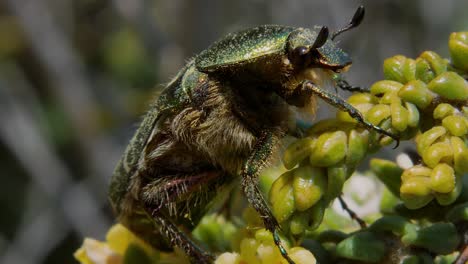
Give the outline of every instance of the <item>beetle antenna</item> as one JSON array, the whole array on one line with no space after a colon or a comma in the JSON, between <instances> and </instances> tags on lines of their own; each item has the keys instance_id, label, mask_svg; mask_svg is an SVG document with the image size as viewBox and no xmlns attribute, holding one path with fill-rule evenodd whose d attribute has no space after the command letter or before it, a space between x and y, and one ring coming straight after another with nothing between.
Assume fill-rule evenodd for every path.
<instances>
[{"instance_id":1,"label":"beetle antenna","mask_svg":"<svg viewBox=\"0 0 468 264\"><path fill-rule=\"evenodd\" d=\"M316 39L314 43L311 48L311 49L315 49L319 48L323 46L327 40L329 35L329 32L328 27L324 26L323 25L319 33L318 34Z\"/></svg>"},{"instance_id":2,"label":"beetle antenna","mask_svg":"<svg viewBox=\"0 0 468 264\"><path fill-rule=\"evenodd\" d=\"M333 32L331 39L334 40L334 38L340 34L349 30L355 27L359 26L363 19L365 14L365 12L364 5L363 7L362 5L358 7L354 15L347 25L339 30Z\"/></svg>"}]
</instances>

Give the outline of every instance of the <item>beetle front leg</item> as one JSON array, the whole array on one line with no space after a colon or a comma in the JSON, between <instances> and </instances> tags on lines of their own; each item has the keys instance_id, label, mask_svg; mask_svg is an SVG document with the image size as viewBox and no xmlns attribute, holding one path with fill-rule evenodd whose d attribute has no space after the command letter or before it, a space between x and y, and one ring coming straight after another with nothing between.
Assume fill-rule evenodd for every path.
<instances>
[{"instance_id":1,"label":"beetle front leg","mask_svg":"<svg viewBox=\"0 0 468 264\"><path fill-rule=\"evenodd\" d=\"M374 130L381 134L388 136L395 140L397 143L395 149L399 144L399 137L396 135L385 130L378 126L372 124L364 120L362 114L355 108L350 104L341 98L318 87L313 82L309 80L305 80L301 86L302 92L306 93L310 93L314 94L318 96L326 102L338 108L343 111L345 111L353 118L370 130Z\"/></svg>"},{"instance_id":2,"label":"beetle front leg","mask_svg":"<svg viewBox=\"0 0 468 264\"><path fill-rule=\"evenodd\" d=\"M281 243L278 232L279 228L279 225L258 187L258 178L260 170L266 165L266 161L270 158L272 150L280 139L278 135L273 131L263 131L260 135L249 158L243 166L241 174L241 180L242 188L246 196L248 201L260 215L264 223L266 229L270 231L273 235L274 242L279 249L283 257L290 263L294 263Z\"/></svg>"}]
</instances>

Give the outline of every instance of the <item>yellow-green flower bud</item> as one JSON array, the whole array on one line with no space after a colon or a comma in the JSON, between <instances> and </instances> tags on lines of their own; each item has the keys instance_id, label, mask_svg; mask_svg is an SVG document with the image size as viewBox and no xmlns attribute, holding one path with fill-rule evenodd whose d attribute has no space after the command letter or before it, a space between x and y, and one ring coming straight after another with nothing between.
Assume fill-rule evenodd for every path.
<instances>
[{"instance_id":1,"label":"yellow-green flower bud","mask_svg":"<svg viewBox=\"0 0 468 264\"><path fill-rule=\"evenodd\" d=\"M336 119L343 122L353 123L354 124L358 123L358 121L354 118L350 116L347 112L343 111L337 111L336 114ZM357 104L353 105L361 114L366 115L366 114L374 105L375 104L368 103L364 103L362 104Z\"/></svg>"},{"instance_id":2,"label":"yellow-green flower bud","mask_svg":"<svg viewBox=\"0 0 468 264\"><path fill-rule=\"evenodd\" d=\"M289 251L289 255L290 257L295 263L300 264L316 264L317 262L313 254L309 251L301 247L294 247ZM281 264L288 264L288 263L285 259L281 259ZM274 263L272 262L267 262L270 263ZM267 263L266 261L265 264Z\"/></svg>"},{"instance_id":3,"label":"yellow-green flower bud","mask_svg":"<svg viewBox=\"0 0 468 264\"><path fill-rule=\"evenodd\" d=\"M382 138L380 134L373 131L373 133L372 134L377 137L380 137L379 143L380 146L386 146L392 143L393 143L393 139L391 137L387 136L383 136ZM394 129L392 128L391 119L389 118L390 119L386 119L378 126L381 128L392 133L395 133ZM375 141L371 139L370 141L372 142Z\"/></svg>"},{"instance_id":4,"label":"yellow-green flower bud","mask_svg":"<svg viewBox=\"0 0 468 264\"><path fill-rule=\"evenodd\" d=\"M267 245L261 244L257 249L257 257L261 260L261 264L273 263L277 260L281 258L281 256L275 246L268 244ZM239 263L243 264L244 262Z\"/></svg>"},{"instance_id":5,"label":"yellow-green flower bud","mask_svg":"<svg viewBox=\"0 0 468 264\"><path fill-rule=\"evenodd\" d=\"M412 177L403 181L401 186L400 189L400 193L403 194L410 194L418 196L425 196L431 194L431 190L430 188L431 184L430 182L430 178L426 177Z\"/></svg>"},{"instance_id":6,"label":"yellow-green flower bud","mask_svg":"<svg viewBox=\"0 0 468 264\"><path fill-rule=\"evenodd\" d=\"M354 106L361 104L376 104L378 101L376 97L371 94L366 92L367 93L355 93L353 94L347 99L348 103L349 103Z\"/></svg>"},{"instance_id":7,"label":"yellow-green flower bud","mask_svg":"<svg viewBox=\"0 0 468 264\"><path fill-rule=\"evenodd\" d=\"M306 137L295 141L289 145L283 155L283 164L287 169L291 169L295 167L299 163L307 157L313 152L316 141L315 139L310 137Z\"/></svg>"},{"instance_id":8,"label":"yellow-green flower bud","mask_svg":"<svg viewBox=\"0 0 468 264\"><path fill-rule=\"evenodd\" d=\"M456 68L464 71L468 71L468 32L455 32L450 35L449 42L449 49L453 64Z\"/></svg>"},{"instance_id":9,"label":"yellow-green flower bud","mask_svg":"<svg viewBox=\"0 0 468 264\"><path fill-rule=\"evenodd\" d=\"M308 209L316 203L321 198L327 187L327 179L322 169L309 166L301 166L293 171L294 177L292 185L293 184L295 203L296 209L300 211L304 211Z\"/></svg>"},{"instance_id":10,"label":"yellow-green flower bud","mask_svg":"<svg viewBox=\"0 0 468 264\"><path fill-rule=\"evenodd\" d=\"M241 241L240 247L240 251L241 259L247 263L257 264L261 264L260 260L257 257L257 249L259 245L259 242L252 238L246 238Z\"/></svg>"},{"instance_id":11,"label":"yellow-green flower bud","mask_svg":"<svg viewBox=\"0 0 468 264\"><path fill-rule=\"evenodd\" d=\"M422 156L424 162L428 167L433 168L438 164L441 162L445 162L449 163L452 161L453 157L453 151L451 147L451 144L447 142L437 142L428 147L423 153Z\"/></svg>"},{"instance_id":12,"label":"yellow-green flower bud","mask_svg":"<svg viewBox=\"0 0 468 264\"><path fill-rule=\"evenodd\" d=\"M428 89L426 84L420 80L413 80L404 85L398 92L398 96L404 100L412 103L418 106L419 108L424 109L429 106L435 96L432 92Z\"/></svg>"},{"instance_id":13,"label":"yellow-green flower bud","mask_svg":"<svg viewBox=\"0 0 468 264\"><path fill-rule=\"evenodd\" d=\"M391 103L390 108L391 106L392 125L395 129L399 131L405 131L408 125L409 115L407 109L404 108L399 97L395 95L391 100Z\"/></svg>"},{"instance_id":14,"label":"yellow-green flower bud","mask_svg":"<svg viewBox=\"0 0 468 264\"><path fill-rule=\"evenodd\" d=\"M463 106L462 105L461 110L464 116L468 118L468 106Z\"/></svg>"},{"instance_id":15,"label":"yellow-green flower bud","mask_svg":"<svg viewBox=\"0 0 468 264\"><path fill-rule=\"evenodd\" d=\"M468 100L468 84L466 80L455 72L446 72L440 75L439 75L428 84L428 88L432 91L447 99L452 100Z\"/></svg>"},{"instance_id":16,"label":"yellow-green flower bud","mask_svg":"<svg viewBox=\"0 0 468 264\"><path fill-rule=\"evenodd\" d=\"M442 125L446 128L447 128L450 133L455 136L462 136L468 133L468 126L467 126L465 117L458 115L452 115L445 117L442 121Z\"/></svg>"},{"instance_id":17,"label":"yellow-green flower bud","mask_svg":"<svg viewBox=\"0 0 468 264\"><path fill-rule=\"evenodd\" d=\"M214 264L240 264L241 262L241 258L239 254L237 253L225 252L218 256L215 261Z\"/></svg>"},{"instance_id":18,"label":"yellow-green flower bud","mask_svg":"<svg viewBox=\"0 0 468 264\"><path fill-rule=\"evenodd\" d=\"M309 136L314 136L322 134L326 132L337 130L345 130L354 126L355 125L349 124L343 123L343 122L333 118L329 118L331 119L327 119L321 120L313 124L305 133Z\"/></svg>"},{"instance_id":19,"label":"yellow-green flower bud","mask_svg":"<svg viewBox=\"0 0 468 264\"><path fill-rule=\"evenodd\" d=\"M447 193L435 193L434 195L438 203L443 206L449 205L453 203L460 195L463 188L463 182L461 178L461 177L455 175L455 186L453 190L451 192Z\"/></svg>"},{"instance_id":20,"label":"yellow-green flower bud","mask_svg":"<svg viewBox=\"0 0 468 264\"><path fill-rule=\"evenodd\" d=\"M455 177L455 173L452 167L444 163L441 163L434 167L432 171L430 179L431 179L431 189L437 192L442 193L448 193L452 191L455 187L455 183L456 179Z\"/></svg>"},{"instance_id":21,"label":"yellow-green flower bud","mask_svg":"<svg viewBox=\"0 0 468 264\"><path fill-rule=\"evenodd\" d=\"M457 111L451 104L443 103L440 104L439 103L435 109L434 108L433 115L434 119L442 119L450 115L454 115Z\"/></svg>"},{"instance_id":22,"label":"yellow-green flower bud","mask_svg":"<svg viewBox=\"0 0 468 264\"><path fill-rule=\"evenodd\" d=\"M403 172L401 175L401 180L404 181L414 177L430 177L432 172L432 169L426 167L421 165L417 165L403 171Z\"/></svg>"},{"instance_id":23,"label":"yellow-green flower bud","mask_svg":"<svg viewBox=\"0 0 468 264\"><path fill-rule=\"evenodd\" d=\"M436 126L428 130L421 135L419 135L416 139L417 146L417 150L420 155L424 153L428 147L441 137L445 135L447 131L443 126Z\"/></svg>"},{"instance_id":24,"label":"yellow-green flower bud","mask_svg":"<svg viewBox=\"0 0 468 264\"><path fill-rule=\"evenodd\" d=\"M424 51L419 57L427 61L430 65L436 76L441 74L444 73L447 69L448 62L446 60L442 58L436 53L432 51Z\"/></svg>"},{"instance_id":25,"label":"yellow-green flower bud","mask_svg":"<svg viewBox=\"0 0 468 264\"><path fill-rule=\"evenodd\" d=\"M453 150L454 168L456 172L457 173L461 175L465 174L468 170L468 149L465 143L461 138L454 136L450 138L450 142Z\"/></svg>"},{"instance_id":26,"label":"yellow-green flower bud","mask_svg":"<svg viewBox=\"0 0 468 264\"><path fill-rule=\"evenodd\" d=\"M321 150L312 152L310 156L310 160L311 164L315 166L326 167L330 166L339 162L346 156L347 148L347 137L345 132L341 131L332 132L324 133L317 138L316 149Z\"/></svg>"},{"instance_id":27,"label":"yellow-green flower bud","mask_svg":"<svg viewBox=\"0 0 468 264\"><path fill-rule=\"evenodd\" d=\"M383 95L387 93L396 92L398 92L403 86L403 84L395 81L389 80L383 80L381 81L375 82L370 88L370 94L378 96Z\"/></svg>"},{"instance_id":28,"label":"yellow-green flower bud","mask_svg":"<svg viewBox=\"0 0 468 264\"><path fill-rule=\"evenodd\" d=\"M373 107L368 111L366 115L366 119L371 123L375 125L379 125L383 120L391 116L391 109L389 105L383 104L378 104Z\"/></svg>"},{"instance_id":29,"label":"yellow-green flower bud","mask_svg":"<svg viewBox=\"0 0 468 264\"><path fill-rule=\"evenodd\" d=\"M270 191L270 201L272 205L272 210L275 216L280 223L288 219L296 209L295 207L294 192L292 184L293 176L293 172L289 171L280 176L273 184Z\"/></svg>"},{"instance_id":30,"label":"yellow-green flower bud","mask_svg":"<svg viewBox=\"0 0 468 264\"><path fill-rule=\"evenodd\" d=\"M349 133L348 138L348 151L346 157L346 164L353 167L357 165L365 156L367 152L368 148L369 140L368 138L370 133L366 130L359 131L353 128Z\"/></svg>"},{"instance_id":31,"label":"yellow-green flower bud","mask_svg":"<svg viewBox=\"0 0 468 264\"><path fill-rule=\"evenodd\" d=\"M425 83L429 83L435 76L435 74L430 65L429 62L422 58L417 58L416 61L416 77L417 79L422 81Z\"/></svg>"},{"instance_id":32,"label":"yellow-green flower bud","mask_svg":"<svg viewBox=\"0 0 468 264\"><path fill-rule=\"evenodd\" d=\"M325 196L325 200L327 203L339 196L342 192L343 186L345 182L349 176L349 173L346 165L342 164L336 164L336 165L328 167L327 170L328 181L327 190Z\"/></svg>"},{"instance_id":33,"label":"yellow-green flower bud","mask_svg":"<svg viewBox=\"0 0 468 264\"><path fill-rule=\"evenodd\" d=\"M249 206L245 208L242 213L242 218L246 221L246 225L252 227L258 227L263 225L263 222L260 216L256 210L253 207ZM274 202L270 200L271 204L272 203Z\"/></svg>"},{"instance_id":34,"label":"yellow-green flower bud","mask_svg":"<svg viewBox=\"0 0 468 264\"><path fill-rule=\"evenodd\" d=\"M403 72L403 70L404 66L403 66L407 59L405 56L399 55L397 55L390 58L388 58L384 61L383 68L385 79L390 80L391 80L403 83L405 82L405 78Z\"/></svg>"},{"instance_id":35,"label":"yellow-green flower bud","mask_svg":"<svg viewBox=\"0 0 468 264\"><path fill-rule=\"evenodd\" d=\"M255 233L255 240L259 243L269 245L273 245L274 243L273 237L271 233L271 232L264 228L259 228ZM281 241L286 245L284 246L289 247L289 243L285 243L288 242L280 235L280 236Z\"/></svg>"},{"instance_id":36,"label":"yellow-green flower bud","mask_svg":"<svg viewBox=\"0 0 468 264\"><path fill-rule=\"evenodd\" d=\"M404 79L404 83L414 80L415 80L416 76L416 64L415 60L408 58L407 58L403 64L402 72L403 74Z\"/></svg>"},{"instance_id":37,"label":"yellow-green flower bud","mask_svg":"<svg viewBox=\"0 0 468 264\"><path fill-rule=\"evenodd\" d=\"M409 102L405 102L405 106L408 112L408 126L411 127L417 127L419 123L420 117L419 111L415 105Z\"/></svg>"},{"instance_id":38,"label":"yellow-green flower bud","mask_svg":"<svg viewBox=\"0 0 468 264\"><path fill-rule=\"evenodd\" d=\"M379 103L382 104L391 104L393 98L398 96L398 92L388 92L390 93L386 93L380 98Z\"/></svg>"}]
</instances>

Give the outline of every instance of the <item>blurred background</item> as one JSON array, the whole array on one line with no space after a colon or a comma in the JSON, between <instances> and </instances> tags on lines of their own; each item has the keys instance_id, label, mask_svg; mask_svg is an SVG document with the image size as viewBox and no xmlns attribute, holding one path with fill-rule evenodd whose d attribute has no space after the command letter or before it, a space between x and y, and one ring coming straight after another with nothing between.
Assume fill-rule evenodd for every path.
<instances>
[{"instance_id":1,"label":"blurred background","mask_svg":"<svg viewBox=\"0 0 468 264\"><path fill-rule=\"evenodd\" d=\"M202 0L0 0L0 176L0 263L73 263L72 254L79 246L85 236L103 239L107 229L114 221L106 199L107 185L114 167L137 126L149 103L168 80L177 73L187 59L198 53L218 38L226 33L260 24L280 24L308 27L318 24L328 25L330 29L336 29L346 24L360 3L366 6L366 17L360 27L339 37L340 45L354 58L354 65L346 75L349 82L356 85L367 86L382 77L381 66L384 58L398 54L415 57L427 48L448 57L447 42L450 31L468 30L468 0L421 0L417 1L395 0L368 1L268 0L248 0L226 1Z\"/></svg>"}]
</instances>

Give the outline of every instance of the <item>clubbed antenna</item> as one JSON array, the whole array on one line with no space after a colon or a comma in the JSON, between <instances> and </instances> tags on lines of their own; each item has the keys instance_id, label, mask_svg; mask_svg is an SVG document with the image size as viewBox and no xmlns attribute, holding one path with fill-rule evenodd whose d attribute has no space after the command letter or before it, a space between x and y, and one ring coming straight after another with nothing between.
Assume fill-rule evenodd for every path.
<instances>
[{"instance_id":1,"label":"clubbed antenna","mask_svg":"<svg viewBox=\"0 0 468 264\"><path fill-rule=\"evenodd\" d=\"M327 27L323 26L318 34L316 39L314 43L311 48L312 49L316 49L324 45L327 40L329 35L329 31Z\"/></svg>"},{"instance_id":2,"label":"clubbed antenna","mask_svg":"<svg viewBox=\"0 0 468 264\"><path fill-rule=\"evenodd\" d=\"M333 32L331 39L334 40L334 38L340 34L349 30L353 28L358 26L362 21L364 17L365 13L365 10L363 5L359 6L355 13L353 17L348 24L344 27L337 31Z\"/></svg>"}]
</instances>

